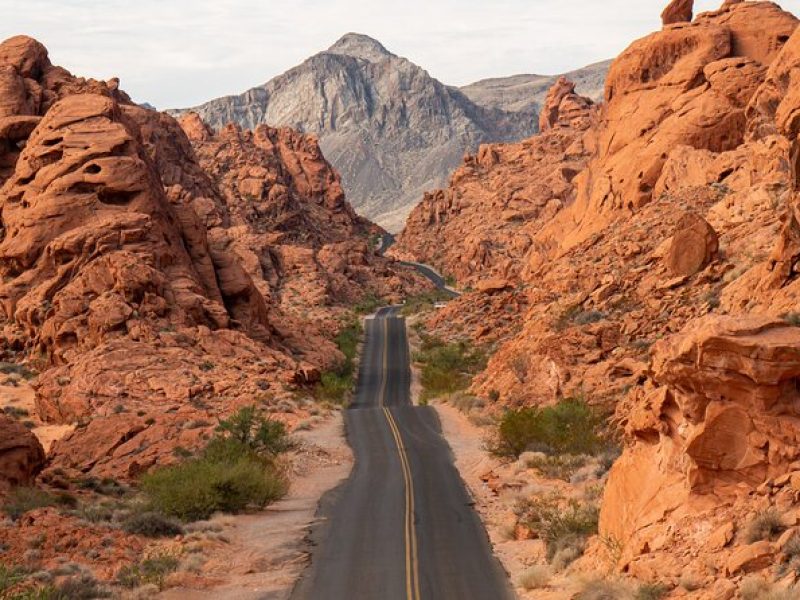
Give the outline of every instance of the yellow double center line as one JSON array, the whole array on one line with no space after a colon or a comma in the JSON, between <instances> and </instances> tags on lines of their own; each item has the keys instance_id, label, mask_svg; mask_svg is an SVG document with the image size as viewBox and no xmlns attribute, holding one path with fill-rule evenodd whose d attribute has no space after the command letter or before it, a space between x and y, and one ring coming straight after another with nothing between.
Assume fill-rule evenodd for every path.
<instances>
[{"instance_id":1,"label":"yellow double center line","mask_svg":"<svg viewBox=\"0 0 800 600\"><path fill-rule=\"evenodd\" d=\"M404 526L406 577L406 590L408 600L421 600L419 578L418 555L416 530L414 524L414 490L410 464L399 428L391 412L385 405L385 399L388 374L388 319L383 319L383 327L384 339L382 381L379 402L388 423L396 444L403 474L405 491L405 515Z\"/></svg>"}]
</instances>

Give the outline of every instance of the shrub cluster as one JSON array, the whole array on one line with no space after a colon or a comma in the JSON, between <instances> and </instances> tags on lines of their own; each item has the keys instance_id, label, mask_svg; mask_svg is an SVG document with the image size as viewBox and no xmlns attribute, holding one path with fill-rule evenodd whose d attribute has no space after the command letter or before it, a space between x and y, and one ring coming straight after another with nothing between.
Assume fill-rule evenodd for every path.
<instances>
[{"instance_id":1,"label":"shrub cluster","mask_svg":"<svg viewBox=\"0 0 800 600\"><path fill-rule=\"evenodd\" d=\"M406 298L403 306L400 310L400 313L405 316L408 316L433 309L437 302L446 301L452 299L451 295L439 289L425 292Z\"/></svg>"},{"instance_id":2,"label":"shrub cluster","mask_svg":"<svg viewBox=\"0 0 800 600\"><path fill-rule=\"evenodd\" d=\"M363 328L359 319L352 319L339 333L334 340L338 348L344 356L344 360L335 369L321 373L321 379L315 388L314 395L319 401L327 401L342 404L347 400L353 388L356 366L357 349L363 333Z\"/></svg>"},{"instance_id":3,"label":"shrub cluster","mask_svg":"<svg viewBox=\"0 0 800 600\"><path fill-rule=\"evenodd\" d=\"M283 425L266 417L254 407L245 407L228 419L220 422L217 433L200 456L175 465L158 469L144 476L142 480L142 488L149 501L146 509L185 521L206 519L216 512L239 512L251 506L262 507L284 495L287 487L286 480L275 459L292 446ZM140 522L132 525L146 531L151 526ZM152 530L165 530L162 523L152 523Z\"/></svg>"},{"instance_id":4,"label":"shrub cluster","mask_svg":"<svg viewBox=\"0 0 800 600\"><path fill-rule=\"evenodd\" d=\"M539 451L549 454L593 455L603 449L604 441L599 432L600 419L593 409L582 399L564 399L553 406L543 408L535 407L528 407L506 411L499 422L496 439L489 447L497 455L518 457L527 450Z\"/></svg>"},{"instance_id":5,"label":"shrub cluster","mask_svg":"<svg viewBox=\"0 0 800 600\"><path fill-rule=\"evenodd\" d=\"M440 396L466 389L469 385L473 376L484 368L486 364L486 355L482 350L473 348L463 341L447 343L433 336L421 335L422 341L420 350L414 356L415 361L421 365L421 381L423 388L421 399L425 401Z\"/></svg>"},{"instance_id":6,"label":"shrub cluster","mask_svg":"<svg viewBox=\"0 0 800 600\"><path fill-rule=\"evenodd\" d=\"M597 532L599 512L594 504L582 504L574 500L566 500L554 495L543 497L537 496L520 500L514 508L519 523L536 532L546 545L548 560L554 561L558 554L562 555L561 562L569 562L582 554L586 539Z\"/></svg>"}]
</instances>

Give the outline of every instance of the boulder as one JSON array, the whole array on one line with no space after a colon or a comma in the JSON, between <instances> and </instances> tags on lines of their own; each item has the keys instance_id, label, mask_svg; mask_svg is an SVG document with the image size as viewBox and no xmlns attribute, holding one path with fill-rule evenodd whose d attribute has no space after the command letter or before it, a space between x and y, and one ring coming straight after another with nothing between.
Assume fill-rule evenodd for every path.
<instances>
[{"instance_id":1,"label":"boulder","mask_svg":"<svg viewBox=\"0 0 800 600\"><path fill-rule=\"evenodd\" d=\"M668 6L664 10L661 15L662 22L664 26L678 23L691 22L693 15L694 0L672 0Z\"/></svg>"},{"instance_id":2,"label":"boulder","mask_svg":"<svg viewBox=\"0 0 800 600\"><path fill-rule=\"evenodd\" d=\"M726 573L730 576L756 571L771 565L773 563L775 551L773 545L767 541L760 541L754 543L736 548L732 553L728 559L725 567Z\"/></svg>"},{"instance_id":3,"label":"boulder","mask_svg":"<svg viewBox=\"0 0 800 600\"><path fill-rule=\"evenodd\" d=\"M508 281L503 279L494 278L492 279L487 279L478 281L475 286L476 290L481 293L490 294L501 292L512 287Z\"/></svg>"},{"instance_id":4,"label":"boulder","mask_svg":"<svg viewBox=\"0 0 800 600\"><path fill-rule=\"evenodd\" d=\"M30 485L45 463L45 453L41 444L33 433L22 424L0 413L0 491L6 490L10 487L21 485Z\"/></svg>"},{"instance_id":5,"label":"boulder","mask_svg":"<svg viewBox=\"0 0 800 600\"><path fill-rule=\"evenodd\" d=\"M676 277L686 277L696 274L708 265L715 257L719 248L718 236L712 227L701 217L694 213L687 213L677 224L668 252L665 257L666 265L670 274Z\"/></svg>"}]
</instances>

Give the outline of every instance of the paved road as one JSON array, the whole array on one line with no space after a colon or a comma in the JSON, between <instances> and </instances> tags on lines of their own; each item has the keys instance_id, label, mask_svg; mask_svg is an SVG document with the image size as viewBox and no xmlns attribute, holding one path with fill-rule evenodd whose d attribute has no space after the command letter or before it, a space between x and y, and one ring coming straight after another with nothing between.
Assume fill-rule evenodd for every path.
<instances>
[{"instance_id":1,"label":"paved road","mask_svg":"<svg viewBox=\"0 0 800 600\"><path fill-rule=\"evenodd\" d=\"M455 467L436 414L433 408L411 406L409 355L404 318L398 316L395 308L383 308L367 324L365 345L355 401L345 416L348 439L357 459L349 480L324 499L319 511L324 522L311 533L316 545L310 566L292 595L292 600L504 600L513 598L505 573L491 553L488 538Z\"/></svg>"},{"instance_id":2,"label":"paved road","mask_svg":"<svg viewBox=\"0 0 800 600\"><path fill-rule=\"evenodd\" d=\"M453 298L460 296L460 292L449 286L442 275L430 266L421 263L413 262L401 261L401 264L415 268L422 275L432 281L437 288ZM387 233L382 236L381 240L381 244L377 251L380 255L384 255L395 242L395 236Z\"/></svg>"}]
</instances>

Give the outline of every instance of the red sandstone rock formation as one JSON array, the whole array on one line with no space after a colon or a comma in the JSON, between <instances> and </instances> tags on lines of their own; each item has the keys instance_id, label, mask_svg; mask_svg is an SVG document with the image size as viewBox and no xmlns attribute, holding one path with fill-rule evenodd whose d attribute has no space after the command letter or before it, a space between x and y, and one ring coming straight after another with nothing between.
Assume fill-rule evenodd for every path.
<instances>
[{"instance_id":1,"label":"red sandstone rock formation","mask_svg":"<svg viewBox=\"0 0 800 600\"><path fill-rule=\"evenodd\" d=\"M454 227L465 210L449 212L451 207L467 207L487 221L499 222L484 194L459 185L435 205L427 199L410 221L400 245L412 258L433 263L467 283L511 273L517 288L495 295L467 294L434 315L427 323L432 334L498 344L486 370L473 381L473 393L504 405L545 404L576 394L616 412L615 421L626 424L629 443L615 470L604 501L601 529L622 544L619 567L643 580L677 582L689 568L714 597L733 597L733 579L782 561L779 541L748 543L741 532L755 511L773 507L786 516L792 536L797 533L796 491L790 483L800 464L796 453L795 392L797 332L778 317L795 322L800 293L799 116L800 42L796 19L771 2L728 2L718 11L702 14L690 23L677 23L634 43L612 65L597 122L580 135L592 154L571 180L569 202L552 216L523 222L518 230L532 232L529 243L507 269L488 259L460 266L471 251L470 232L481 229L480 219ZM517 186L532 185L553 162L517 160L506 146L493 146L493 170L512 174ZM502 232L482 246L484 258L508 243L507 230ZM435 221L420 217L432 204L441 208ZM427 225L441 237L437 245L423 233L412 240Z\"/></svg>"},{"instance_id":2,"label":"red sandstone rock formation","mask_svg":"<svg viewBox=\"0 0 800 600\"><path fill-rule=\"evenodd\" d=\"M518 144L481 146L476 156L467 156L462 167L453 174L449 189L430 192L414 210L391 253L431 264L467 285L490 275L514 281L524 267L524 258L530 251L540 227L549 221L575 197L574 178L584 167L593 149L593 140L586 133L595 120L596 111L591 101L574 94L574 84L561 78L549 93L547 105L542 113L542 134Z\"/></svg>"},{"instance_id":3,"label":"red sandstone rock formation","mask_svg":"<svg viewBox=\"0 0 800 600\"><path fill-rule=\"evenodd\" d=\"M795 414L796 392L794 382L800 374L800 330L779 320L762 317L707 317L690 323L682 334L658 343L653 350L652 382L631 400L626 432L632 443L614 467L604 496L600 533L625 541L623 563L635 573L647 575L659 559L655 550L671 525L694 518L696 528L700 519L708 532L722 526L736 513L738 526L750 510L751 500L741 494L742 489L756 489L766 481L773 481L800 466L797 444L800 434ZM723 554L714 559L721 564L735 564L728 571L740 571L746 563L736 553L715 548ZM747 571L768 567L775 551L767 541L769 559L763 564L750 564ZM716 505L724 503L727 509L717 514L708 510L710 501ZM685 542L696 543L689 532L678 532Z\"/></svg>"},{"instance_id":4,"label":"red sandstone rock formation","mask_svg":"<svg viewBox=\"0 0 800 600\"><path fill-rule=\"evenodd\" d=\"M223 132L218 140L201 122L187 123L195 148L174 118L133 105L114 80L107 83L80 79L49 63L45 47L30 38L17 37L0 44L0 202L2 212L0 304L4 337L15 358L36 357L42 372L36 381L38 416L52 423L78 422L75 432L51 447L52 465L116 477L133 477L156 463L172 460L172 448L199 446L215 419L244 403L271 402L287 393L283 386L309 383L339 356L331 341L344 306L368 293L399 295L412 278L374 255L369 237L378 230L356 216L344 199L339 181L313 139L289 131Z\"/></svg>"},{"instance_id":5,"label":"red sandstone rock formation","mask_svg":"<svg viewBox=\"0 0 800 600\"><path fill-rule=\"evenodd\" d=\"M6 491L10 486L29 485L44 465L45 455L42 446L33 434L20 423L0 413L0 491Z\"/></svg>"},{"instance_id":6,"label":"red sandstone rock formation","mask_svg":"<svg viewBox=\"0 0 800 600\"><path fill-rule=\"evenodd\" d=\"M673 0L664 10L661 15L662 22L665 26L677 23L692 22L693 12L694 0Z\"/></svg>"}]
</instances>

